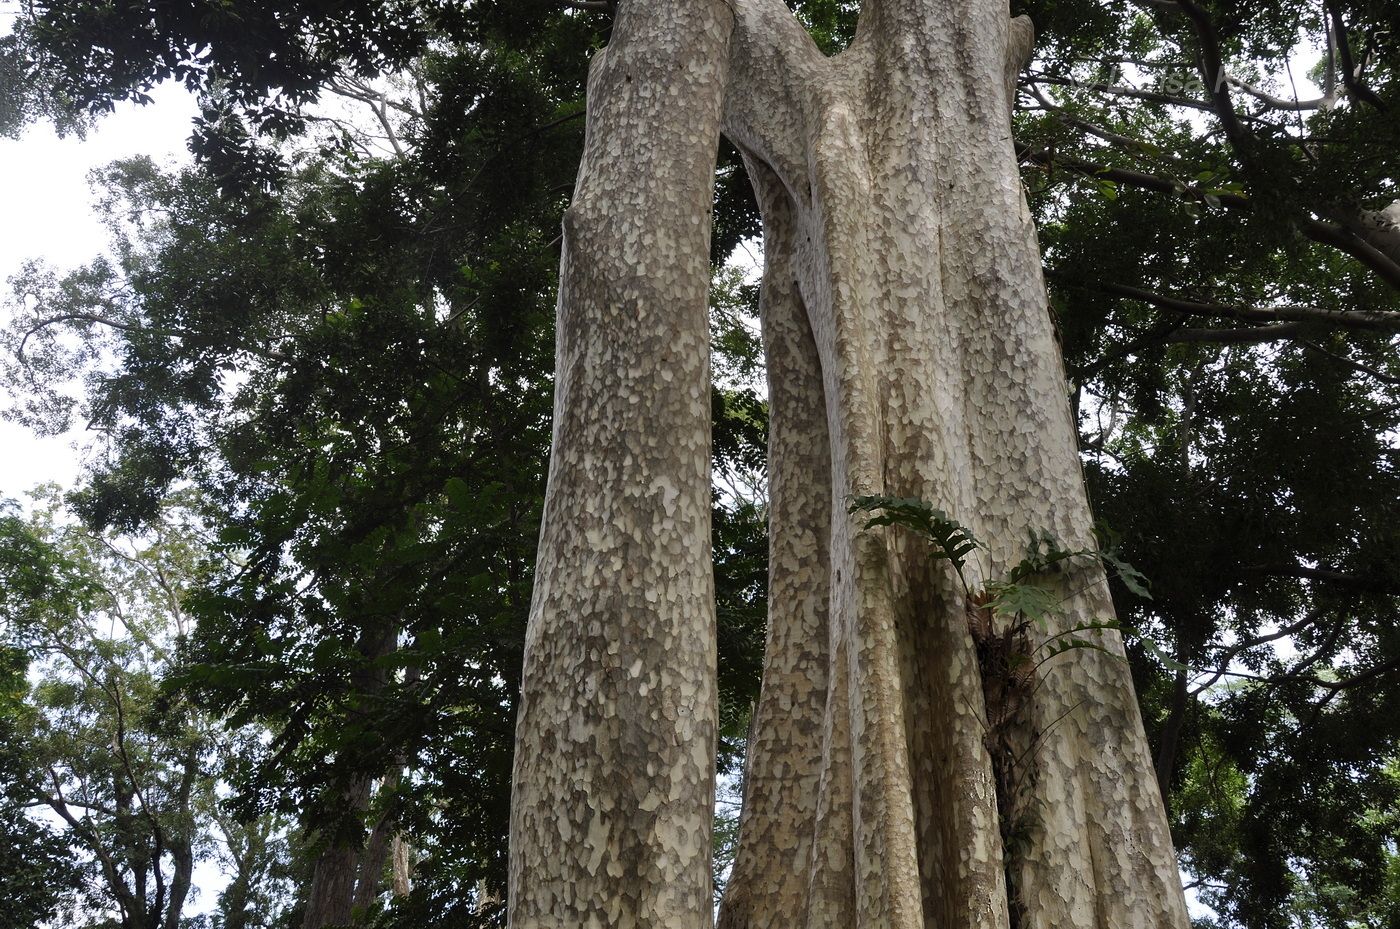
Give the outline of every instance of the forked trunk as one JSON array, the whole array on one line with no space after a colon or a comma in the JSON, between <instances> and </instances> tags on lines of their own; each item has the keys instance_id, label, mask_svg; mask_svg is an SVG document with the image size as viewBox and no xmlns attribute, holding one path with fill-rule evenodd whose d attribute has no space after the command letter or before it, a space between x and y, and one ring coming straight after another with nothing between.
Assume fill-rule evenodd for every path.
<instances>
[{"instance_id":1,"label":"forked trunk","mask_svg":"<svg viewBox=\"0 0 1400 929\"><path fill-rule=\"evenodd\" d=\"M1179 877L1126 664L1103 651L1075 650L1045 664L1017 735L1020 748L994 767L981 671L964 592L951 571L933 569L925 544L898 528L859 532L847 509L853 496L920 498L950 513L989 545L970 570L974 584L994 580L1022 559L1028 532L1049 531L1074 549L1093 546L1090 518L1034 234L1010 139L1010 87L1031 43L1028 23L1008 23L1002 4L977 0L867 3L856 43L834 60L823 57L778 0L739 0L725 130L745 153L764 215L767 258L761 310L770 367L772 551L768 655L748 765L740 843L720 923L725 927L1183 927L1187 922ZM1084 567L1064 579L1065 613L1045 635L1112 616L1102 571ZM1105 633L1103 646L1121 655L1118 636Z\"/></svg>"},{"instance_id":2,"label":"forked trunk","mask_svg":"<svg viewBox=\"0 0 1400 929\"><path fill-rule=\"evenodd\" d=\"M1009 136L1010 85L1030 46L1030 33L993 0L884 0L866 3L856 44L835 59L823 58L781 0L623 3L613 42L591 79L589 136L562 269L554 454L527 650L513 805L511 925L705 927L713 723L713 620L708 568L708 448L703 293L709 171L718 124L743 151L763 209L767 259L761 300L771 399L770 617L764 683L750 746L740 844L720 921L729 928L1186 927L1187 919L1169 836L1126 666L1110 654L1078 649L1044 666L1012 752L992 763L982 676L963 590L902 530L859 531L846 509L853 495L919 497L949 512L990 546L970 572L980 584L1019 561L1028 532L1047 531L1075 548L1091 546L1090 519L1034 235ZM1082 568L1066 577L1064 628L1110 616L1102 571Z\"/></svg>"}]
</instances>

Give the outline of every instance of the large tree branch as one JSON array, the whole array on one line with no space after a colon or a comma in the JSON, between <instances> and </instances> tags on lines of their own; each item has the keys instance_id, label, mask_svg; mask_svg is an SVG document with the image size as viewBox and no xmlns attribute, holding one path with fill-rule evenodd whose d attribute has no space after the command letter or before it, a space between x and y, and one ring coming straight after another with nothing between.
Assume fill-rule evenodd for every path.
<instances>
[{"instance_id":1,"label":"large tree branch","mask_svg":"<svg viewBox=\"0 0 1400 929\"><path fill-rule=\"evenodd\" d=\"M1350 677L1334 681L1315 678L1309 679L1309 683L1324 689L1332 691L1343 691L1367 683L1387 674L1400 666L1400 655Z\"/></svg>"},{"instance_id":2,"label":"large tree branch","mask_svg":"<svg viewBox=\"0 0 1400 929\"><path fill-rule=\"evenodd\" d=\"M389 144L396 156L401 159L405 157L406 151L389 116L389 111L391 107L402 112L411 112L410 108L394 105L385 92L377 90L361 82L351 79L332 82L328 87L332 92L343 97L363 103L368 106L383 130L385 139Z\"/></svg>"},{"instance_id":3,"label":"large tree branch","mask_svg":"<svg viewBox=\"0 0 1400 929\"><path fill-rule=\"evenodd\" d=\"M1373 666L1350 677L1336 680L1330 680L1311 675L1301 675L1292 671L1279 675L1261 675L1248 672L1234 671L1227 668L1218 669L1211 672L1214 676L1212 680L1217 680L1221 677L1229 677L1260 682L1265 684L1276 685L1294 682L1301 682L1330 692L1327 701L1337 693L1368 683L1393 671L1400 667L1400 656ZM1316 661L1315 655L1305 663L1310 665Z\"/></svg>"},{"instance_id":4,"label":"large tree branch","mask_svg":"<svg viewBox=\"0 0 1400 929\"><path fill-rule=\"evenodd\" d=\"M1110 167L1070 156L1063 156L1047 150L1023 147L1018 150L1022 159L1047 167L1059 167L1092 179L1110 180L1121 185L1178 196L1240 212L1253 212L1254 202L1246 195L1216 191L1201 185L1127 169ZM1301 216L1296 220L1298 229L1309 239L1332 247L1351 255L1395 289L1400 290L1400 264L1338 224Z\"/></svg>"},{"instance_id":5,"label":"large tree branch","mask_svg":"<svg viewBox=\"0 0 1400 929\"><path fill-rule=\"evenodd\" d=\"M1310 340L1300 339L1297 344L1310 351L1327 357L1383 383L1395 385L1400 385L1400 377L1389 375L1371 366L1332 351Z\"/></svg>"},{"instance_id":6,"label":"large tree branch","mask_svg":"<svg viewBox=\"0 0 1400 929\"><path fill-rule=\"evenodd\" d=\"M1325 109L1337 100L1335 94L1308 100L1300 100L1296 97L1286 98L1276 96L1241 79L1229 76L1228 80L1231 85L1238 88L1257 100L1275 109L1292 112Z\"/></svg>"},{"instance_id":7,"label":"large tree branch","mask_svg":"<svg viewBox=\"0 0 1400 929\"><path fill-rule=\"evenodd\" d=\"M1392 286L1400 289L1400 263L1340 224L1319 220L1310 220L1303 227L1303 232L1315 241L1332 246L1351 255L1377 272Z\"/></svg>"},{"instance_id":8,"label":"large tree branch","mask_svg":"<svg viewBox=\"0 0 1400 929\"><path fill-rule=\"evenodd\" d=\"M1241 570L1246 573L1277 577L1286 577L1324 582L1359 590L1382 593L1394 593L1398 591L1397 585L1384 579L1360 574L1356 574L1325 568L1317 568L1294 564L1263 564L1259 565L1244 566Z\"/></svg>"},{"instance_id":9,"label":"large tree branch","mask_svg":"<svg viewBox=\"0 0 1400 929\"><path fill-rule=\"evenodd\" d=\"M25 331L16 350L16 356L22 364L27 362L26 350L29 340L38 333L49 327L67 322L91 323L124 332L149 334L168 337L195 338L197 334L188 330L154 327L126 321L113 316L90 312L67 312L41 318L34 321ZM283 352L243 344L240 349L250 355L268 360L284 362L290 360L290 356Z\"/></svg>"},{"instance_id":10,"label":"large tree branch","mask_svg":"<svg viewBox=\"0 0 1400 929\"><path fill-rule=\"evenodd\" d=\"M24 333L16 350L16 356L23 363L27 361L26 350L29 339L48 327L65 322L85 322L98 324L121 331L132 332L143 331L143 327L101 314L80 312L69 312L41 318L35 321Z\"/></svg>"},{"instance_id":11,"label":"large tree branch","mask_svg":"<svg viewBox=\"0 0 1400 929\"><path fill-rule=\"evenodd\" d=\"M1357 237L1393 261L1400 262L1400 201L1396 201L1383 210L1358 209L1354 210L1338 210L1328 215Z\"/></svg>"},{"instance_id":12,"label":"large tree branch","mask_svg":"<svg viewBox=\"0 0 1400 929\"><path fill-rule=\"evenodd\" d=\"M86 813L81 820L73 814L63 793L61 782L56 771L50 766L49 772L54 791L54 795L41 797L45 802L83 841L98 860L109 891L116 901L125 920L145 918L145 900L137 898L123 880L117 863L102 843L99 834Z\"/></svg>"},{"instance_id":13,"label":"large tree branch","mask_svg":"<svg viewBox=\"0 0 1400 929\"><path fill-rule=\"evenodd\" d=\"M1210 112L1215 110L1211 102L1154 91L1103 83L1083 83L1067 77L1037 73L1030 76L1031 83L1046 83L1115 96L1144 100L1174 106L1178 106Z\"/></svg>"},{"instance_id":14,"label":"large tree branch","mask_svg":"<svg viewBox=\"0 0 1400 929\"><path fill-rule=\"evenodd\" d=\"M1162 156L1174 163L1179 163L1179 159L1162 151L1158 147L1144 141L1117 133L1084 119L1066 108L1057 104L1045 95L1035 83L1031 82L1027 86L1033 97L1058 120L1108 142L1118 148L1137 154L1149 153Z\"/></svg>"},{"instance_id":15,"label":"large tree branch","mask_svg":"<svg viewBox=\"0 0 1400 929\"><path fill-rule=\"evenodd\" d=\"M1206 12L1194 3L1175 0L1136 0L1139 4L1161 12L1179 14L1191 19L1203 43L1209 42L1211 47L1210 59L1216 64L1213 75L1204 59L1198 59L1197 66L1201 71L1207 87L1213 87L1217 81L1225 81L1228 97L1228 86L1236 87L1272 108L1289 111L1324 109L1336 102L1337 96L1331 87L1326 88L1323 97L1307 101L1300 101L1296 96L1290 99L1276 96L1228 74L1223 64L1218 36ZM1237 120L1249 119L1246 115L1238 112L1230 103L1228 111ZM1217 108L1220 102L1217 98Z\"/></svg>"},{"instance_id":16,"label":"large tree branch","mask_svg":"<svg viewBox=\"0 0 1400 929\"><path fill-rule=\"evenodd\" d=\"M122 685L117 678L122 668L115 665L108 667L106 676L89 667L82 653L62 639L55 639L51 646L57 653L64 655L71 667L109 700L114 712L115 731L109 747L114 751L123 771L132 796L140 804L140 815L150 824L153 847L151 858L153 875L156 885L153 912L158 913L164 909L166 889L161 863L168 844L164 827L158 819L138 776L127 747L127 727ZM113 595L113 603L119 606L120 601ZM58 786L57 775L51 771Z\"/></svg>"},{"instance_id":17,"label":"large tree branch","mask_svg":"<svg viewBox=\"0 0 1400 929\"><path fill-rule=\"evenodd\" d=\"M1351 96L1367 103L1379 111L1387 109L1382 100L1362 82L1362 68L1354 61L1346 26L1339 5L1330 1L1323 3L1329 17L1337 53L1340 58L1342 81Z\"/></svg>"},{"instance_id":18,"label":"large tree branch","mask_svg":"<svg viewBox=\"0 0 1400 929\"><path fill-rule=\"evenodd\" d=\"M830 79L830 63L782 0L735 0L735 33L731 47L731 69L746 76L743 92L726 94L723 129L725 136L742 151L755 156L774 169L792 191L802 191L811 185L807 178L809 149L806 137L808 89Z\"/></svg>"},{"instance_id":19,"label":"large tree branch","mask_svg":"<svg viewBox=\"0 0 1400 929\"><path fill-rule=\"evenodd\" d=\"M1169 296L1131 286L1108 282L1076 282L1102 291L1147 303L1190 316L1198 316L1234 319L1253 323L1314 322L1345 328L1389 332L1400 331L1400 312L1334 311L1302 306L1258 307L1246 305L1204 302ZM1050 271L1050 277L1063 277Z\"/></svg>"},{"instance_id":20,"label":"large tree branch","mask_svg":"<svg viewBox=\"0 0 1400 929\"><path fill-rule=\"evenodd\" d=\"M1308 331L1307 327L1299 323L1282 323L1270 325L1244 328L1181 329L1170 335L1166 341L1178 343L1198 343L1259 344L1302 335Z\"/></svg>"},{"instance_id":21,"label":"large tree branch","mask_svg":"<svg viewBox=\"0 0 1400 929\"><path fill-rule=\"evenodd\" d=\"M1252 138L1242 124L1240 115L1235 108L1230 90L1231 83L1224 63L1218 34L1208 12L1192 0L1176 0L1177 5L1192 23L1200 42L1199 70L1214 104L1213 108L1223 127L1227 138L1242 159L1249 160Z\"/></svg>"},{"instance_id":22,"label":"large tree branch","mask_svg":"<svg viewBox=\"0 0 1400 929\"><path fill-rule=\"evenodd\" d=\"M1229 664L1238 656L1257 647L1291 636L1314 624L1317 619L1316 614L1309 614L1301 619L1272 633L1243 640L1229 647L1216 658L1219 668L1209 680L1192 688L1190 692L1194 696L1203 692L1225 676L1232 676L1232 672L1228 671Z\"/></svg>"}]
</instances>

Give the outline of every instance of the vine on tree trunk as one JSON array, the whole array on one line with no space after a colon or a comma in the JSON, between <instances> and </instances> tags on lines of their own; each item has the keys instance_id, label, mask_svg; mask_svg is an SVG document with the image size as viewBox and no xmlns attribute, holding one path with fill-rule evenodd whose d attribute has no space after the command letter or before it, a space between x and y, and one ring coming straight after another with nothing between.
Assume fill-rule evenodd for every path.
<instances>
[{"instance_id":1,"label":"vine on tree trunk","mask_svg":"<svg viewBox=\"0 0 1400 929\"><path fill-rule=\"evenodd\" d=\"M984 745L990 758L1003 851L1010 929L1021 929L1026 923L1027 909L1020 893L1015 864L1029 846L1039 822L1035 809L1027 807L1020 798L1034 795L1036 748L1053 727L1078 707L1072 706L1040 731L1031 712L1043 664L1069 651L1086 648L1121 657L1083 634L1110 630L1138 636L1143 646L1169 667L1185 669L1138 632L1111 619L1086 623L1051 633L1051 619L1063 614L1063 600L1051 580L1075 563L1098 563L1137 595L1151 599L1145 578L1118 555L1109 532L1099 532L1100 548L1068 550L1049 532L1030 530L1024 558L999 579L977 586L969 583L966 568L968 556L985 547L971 531L923 500L882 496L854 497L849 512L869 514L862 529L898 525L925 538L931 559L949 563L963 591L966 627L975 647L983 693L985 722ZM1032 633L1039 630L1040 645Z\"/></svg>"}]
</instances>

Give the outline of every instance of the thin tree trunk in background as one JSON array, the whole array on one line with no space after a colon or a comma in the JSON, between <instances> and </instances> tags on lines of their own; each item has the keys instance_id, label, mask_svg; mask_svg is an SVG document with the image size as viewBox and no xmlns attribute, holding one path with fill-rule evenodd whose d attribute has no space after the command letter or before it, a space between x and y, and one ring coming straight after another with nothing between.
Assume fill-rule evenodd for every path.
<instances>
[{"instance_id":1,"label":"thin tree trunk in background","mask_svg":"<svg viewBox=\"0 0 1400 929\"><path fill-rule=\"evenodd\" d=\"M714 601L710 535L711 512L708 329L710 207L732 15L724 0L655 0L621 4L609 47L594 59L589 80L587 138L574 200L566 215L559 301L553 448L525 654L513 781L509 907L513 928L611 926L693 929L712 923L710 860L717 716Z\"/></svg>"},{"instance_id":2,"label":"thin tree trunk in background","mask_svg":"<svg viewBox=\"0 0 1400 929\"><path fill-rule=\"evenodd\" d=\"M199 745L193 742L187 749L182 764L181 779L177 793L178 809L181 818L174 835L170 837L170 853L174 864L166 911L163 922L164 929L179 929L184 905L191 887L194 862L193 842L194 838L192 834L194 818L191 808L191 797L199 763Z\"/></svg>"},{"instance_id":3,"label":"thin tree trunk in background","mask_svg":"<svg viewBox=\"0 0 1400 929\"><path fill-rule=\"evenodd\" d=\"M353 915L353 906L360 853L356 846L342 841L334 841L317 856L314 868L302 925L304 929L324 929L328 927L349 925ZM342 794L343 801L358 817L368 809L372 782L366 776L357 779Z\"/></svg>"},{"instance_id":4,"label":"thin tree trunk in background","mask_svg":"<svg viewBox=\"0 0 1400 929\"><path fill-rule=\"evenodd\" d=\"M353 908L365 912L374 904L384 883L384 876L389 859L391 839L397 827L397 823L387 810L377 821L359 858L357 876L353 899ZM378 793L380 797L396 789L401 776L400 771L395 771L381 781Z\"/></svg>"},{"instance_id":5,"label":"thin tree trunk in background","mask_svg":"<svg viewBox=\"0 0 1400 929\"><path fill-rule=\"evenodd\" d=\"M412 888L412 870L411 847L403 834L396 834L393 840L391 853L392 883L392 892L396 898L408 898Z\"/></svg>"},{"instance_id":6,"label":"thin tree trunk in background","mask_svg":"<svg viewBox=\"0 0 1400 929\"><path fill-rule=\"evenodd\" d=\"M1168 717L1162 729L1157 754L1154 765L1157 780L1166 806L1166 800L1170 796L1171 782L1175 768L1176 757L1187 712L1192 701L1189 689L1189 682L1185 671L1178 671L1175 677L1173 695Z\"/></svg>"},{"instance_id":7,"label":"thin tree trunk in background","mask_svg":"<svg viewBox=\"0 0 1400 929\"><path fill-rule=\"evenodd\" d=\"M303 929L320 929L351 924L357 900L357 881L362 871L362 849L357 841L348 842L338 835L322 850L315 863L302 924ZM365 700L380 692L387 682L387 670L372 663L396 651L401 622L396 621L363 630L355 648L366 660L365 668L356 675L355 690ZM373 783L371 777L356 777L342 792L342 802L347 810L361 820L369 808Z\"/></svg>"}]
</instances>

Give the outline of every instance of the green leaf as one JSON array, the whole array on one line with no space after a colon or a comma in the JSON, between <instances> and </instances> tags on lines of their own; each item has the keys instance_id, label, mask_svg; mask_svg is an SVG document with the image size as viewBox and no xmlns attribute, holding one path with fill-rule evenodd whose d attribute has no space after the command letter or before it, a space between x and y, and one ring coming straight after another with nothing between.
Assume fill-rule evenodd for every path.
<instances>
[{"instance_id":1,"label":"green leaf","mask_svg":"<svg viewBox=\"0 0 1400 929\"><path fill-rule=\"evenodd\" d=\"M1188 666L1176 659L1164 650L1151 638L1137 630L1131 630L1143 649L1168 669L1174 672L1184 672L1189 670Z\"/></svg>"},{"instance_id":2,"label":"green leaf","mask_svg":"<svg viewBox=\"0 0 1400 929\"><path fill-rule=\"evenodd\" d=\"M944 513L922 500L878 495L867 495L853 498L849 508L850 513L871 513L862 528L897 525L923 535L930 543L932 548L931 557L936 560L946 559L951 562L960 579L967 586L963 573L966 557L982 545L969 530Z\"/></svg>"},{"instance_id":3,"label":"green leaf","mask_svg":"<svg viewBox=\"0 0 1400 929\"><path fill-rule=\"evenodd\" d=\"M444 487L444 492L451 506L458 510L464 511L472 508L473 496L470 488L465 481L458 477L450 477Z\"/></svg>"},{"instance_id":4,"label":"green leaf","mask_svg":"<svg viewBox=\"0 0 1400 929\"><path fill-rule=\"evenodd\" d=\"M988 604L997 615L1005 617L1022 617L1043 626L1048 617L1060 613L1060 601L1051 590L1041 585L1021 583L992 583L986 588L992 597Z\"/></svg>"},{"instance_id":5,"label":"green leaf","mask_svg":"<svg viewBox=\"0 0 1400 929\"><path fill-rule=\"evenodd\" d=\"M1121 657L1099 644L1085 639L1074 638L1066 641L1058 642L1050 648L1045 660L1056 657L1069 651L1083 649L1096 651L1110 656L1116 659Z\"/></svg>"}]
</instances>

